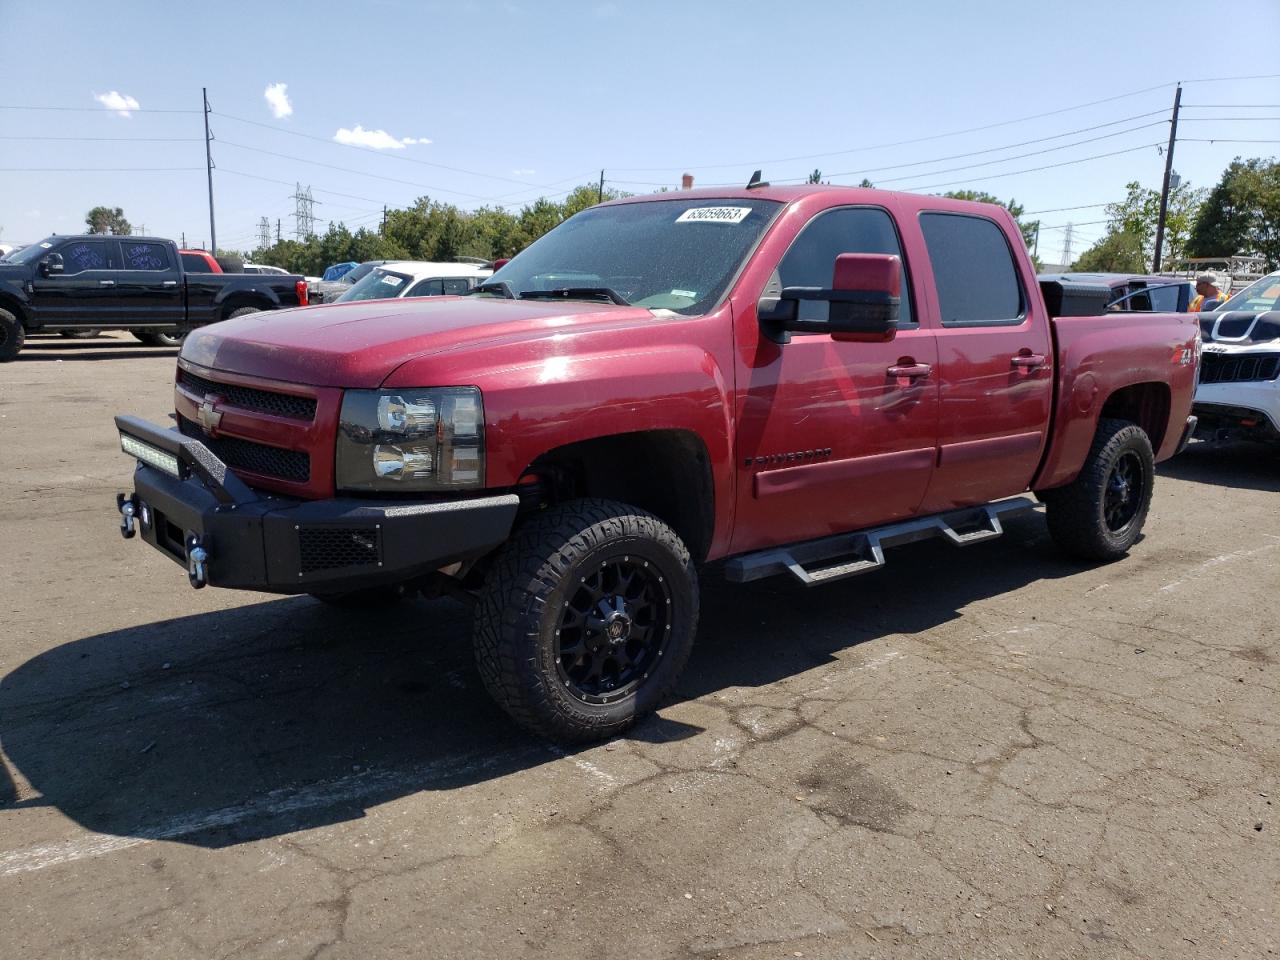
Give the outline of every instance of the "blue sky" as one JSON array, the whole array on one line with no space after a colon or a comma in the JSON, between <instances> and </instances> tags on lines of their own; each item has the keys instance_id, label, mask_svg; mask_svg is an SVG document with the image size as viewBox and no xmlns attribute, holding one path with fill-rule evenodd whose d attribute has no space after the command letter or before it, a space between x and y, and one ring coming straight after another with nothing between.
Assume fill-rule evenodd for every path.
<instances>
[{"instance_id":1,"label":"blue sky","mask_svg":"<svg viewBox=\"0 0 1280 960\"><path fill-rule=\"evenodd\" d=\"M1202 3L1154 2L1043 4L980 2L871 3L557 0L278 2L161 3L0 0L0 27L9 39L0 72L0 105L76 110L0 109L0 240L33 240L52 232L76 232L93 205L121 206L137 229L206 244L208 227L200 88L207 85L213 110L216 207L219 245L249 249L261 216L291 233L294 182L313 187L318 220L375 226L383 203L403 206L422 194L470 208L487 203L514 206L605 175L611 186L646 193L692 172L698 185L744 181L758 165L772 181L803 177L816 167L835 180L930 192L967 185L1019 200L1044 223L1040 256L1055 261L1067 221L1075 223L1075 252L1103 233L1101 206L1055 210L1115 200L1130 180L1159 187L1174 80L1274 73L1280 13L1277 0L1241 0L1221 14ZM1195 185L1211 185L1233 156L1280 156L1280 143L1192 142L1201 139L1280 141L1280 79L1187 83L1175 168ZM1016 172L1117 151L1115 155L1023 174Z\"/></svg>"}]
</instances>

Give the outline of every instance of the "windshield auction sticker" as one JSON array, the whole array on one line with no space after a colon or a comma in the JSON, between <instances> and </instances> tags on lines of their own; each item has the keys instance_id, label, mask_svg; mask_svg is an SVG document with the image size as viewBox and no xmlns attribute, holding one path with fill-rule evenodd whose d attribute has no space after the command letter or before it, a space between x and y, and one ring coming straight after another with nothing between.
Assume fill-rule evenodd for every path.
<instances>
[{"instance_id":1,"label":"windshield auction sticker","mask_svg":"<svg viewBox=\"0 0 1280 960\"><path fill-rule=\"evenodd\" d=\"M699 222L711 222L735 224L742 222L751 211L751 208L727 206L693 208L685 211L676 219L676 223Z\"/></svg>"}]
</instances>

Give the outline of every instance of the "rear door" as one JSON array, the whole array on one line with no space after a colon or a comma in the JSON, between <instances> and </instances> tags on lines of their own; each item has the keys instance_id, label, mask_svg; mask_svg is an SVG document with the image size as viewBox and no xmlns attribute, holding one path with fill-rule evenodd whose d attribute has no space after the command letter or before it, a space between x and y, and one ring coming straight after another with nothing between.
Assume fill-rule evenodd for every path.
<instances>
[{"instance_id":1,"label":"rear door","mask_svg":"<svg viewBox=\"0 0 1280 960\"><path fill-rule=\"evenodd\" d=\"M173 247L166 243L122 237L117 240L120 250L120 268L116 273L115 296L122 323L142 326L175 325L185 321L181 275Z\"/></svg>"},{"instance_id":2,"label":"rear door","mask_svg":"<svg viewBox=\"0 0 1280 960\"><path fill-rule=\"evenodd\" d=\"M119 315L114 300L115 273L113 269L114 239L103 238L73 239L51 245L46 255L55 253L62 258L63 271L45 277L37 269L33 278L31 299L38 320L42 325L92 327L113 325Z\"/></svg>"},{"instance_id":3,"label":"rear door","mask_svg":"<svg viewBox=\"0 0 1280 960\"><path fill-rule=\"evenodd\" d=\"M937 334L941 394L938 462L921 512L933 513L1024 492L1034 475L1046 443L1052 397L1054 355L1047 318L1030 270L1024 270L1005 229L993 219L967 213L922 211L918 221L930 258L940 325Z\"/></svg>"},{"instance_id":4,"label":"rear door","mask_svg":"<svg viewBox=\"0 0 1280 960\"><path fill-rule=\"evenodd\" d=\"M791 542L888 522L915 514L933 472L938 416L937 346L933 330L921 322L925 304L914 287L914 274L889 210L879 206L848 206L821 211L801 229L779 262L769 286L831 286L837 256L843 253L889 253L903 258L901 315L896 339L886 343L838 342L828 334L794 335L787 345L760 344L755 365L739 374L739 387L746 395L740 406L738 432L739 497L732 550L738 552L769 544ZM830 304L818 301L800 301L800 319L825 319Z\"/></svg>"}]
</instances>

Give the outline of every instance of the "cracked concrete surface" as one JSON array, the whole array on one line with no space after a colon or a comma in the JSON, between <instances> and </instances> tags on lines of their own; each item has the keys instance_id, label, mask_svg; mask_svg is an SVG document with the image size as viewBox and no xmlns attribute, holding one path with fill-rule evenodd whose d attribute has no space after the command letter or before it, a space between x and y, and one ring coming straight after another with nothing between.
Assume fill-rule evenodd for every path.
<instances>
[{"instance_id":1,"label":"cracked concrete surface","mask_svg":"<svg viewBox=\"0 0 1280 960\"><path fill-rule=\"evenodd\" d=\"M464 611L449 601L416 602L370 615L330 610L310 600L189 589L179 567L116 533L112 502L131 469L117 449L110 416L126 409L161 421L169 411L172 352L134 346L123 333L88 342L41 338L0 376L0 624L0 956L73 958L538 956L576 958L1260 958L1279 951L1280 633L1280 456L1254 446L1196 447L1162 468L1146 537L1124 562L1092 568L1060 560L1035 516L1012 523L1005 539L964 551L928 543L895 551L885 572L811 591L778 580L741 589L704 570L703 628L677 698L625 739L583 750L564 750L523 736L487 701L471 666Z\"/></svg>"}]
</instances>

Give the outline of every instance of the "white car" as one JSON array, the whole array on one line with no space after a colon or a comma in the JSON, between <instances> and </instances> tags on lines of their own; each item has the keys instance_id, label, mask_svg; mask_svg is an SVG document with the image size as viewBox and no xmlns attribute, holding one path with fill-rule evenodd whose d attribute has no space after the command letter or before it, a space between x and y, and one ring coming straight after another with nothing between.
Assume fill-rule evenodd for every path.
<instances>
[{"instance_id":1,"label":"white car","mask_svg":"<svg viewBox=\"0 0 1280 960\"><path fill-rule=\"evenodd\" d=\"M1252 283L1211 312L1200 313L1203 343L1200 372L1193 411L1199 418L1196 435L1203 438L1241 437L1280 444L1280 270Z\"/></svg>"},{"instance_id":2,"label":"white car","mask_svg":"<svg viewBox=\"0 0 1280 960\"><path fill-rule=\"evenodd\" d=\"M440 263L413 261L391 261L378 266L366 274L334 301L341 303L361 300L466 294L494 272L490 267L458 262Z\"/></svg>"}]
</instances>

